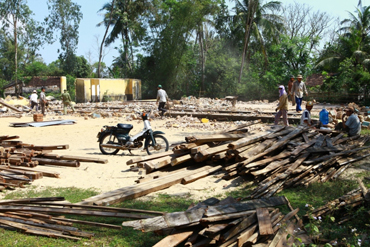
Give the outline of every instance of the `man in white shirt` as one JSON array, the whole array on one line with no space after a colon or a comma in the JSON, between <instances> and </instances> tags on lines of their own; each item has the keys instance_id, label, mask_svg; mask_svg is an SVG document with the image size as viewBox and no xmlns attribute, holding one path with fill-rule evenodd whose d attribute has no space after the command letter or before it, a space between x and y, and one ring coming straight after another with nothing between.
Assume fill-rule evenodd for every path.
<instances>
[{"instance_id":1,"label":"man in white shirt","mask_svg":"<svg viewBox=\"0 0 370 247\"><path fill-rule=\"evenodd\" d=\"M161 85L158 85L157 98L158 110L161 111L161 115L162 117L167 110L165 109L165 105L168 100L168 96L165 90L163 90Z\"/></svg>"},{"instance_id":2,"label":"man in white shirt","mask_svg":"<svg viewBox=\"0 0 370 247\"><path fill-rule=\"evenodd\" d=\"M310 127L312 126L311 115L311 111L313 107L313 103L312 101L308 101L306 104L306 109L302 114L300 124L301 126Z\"/></svg>"},{"instance_id":3,"label":"man in white shirt","mask_svg":"<svg viewBox=\"0 0 370 247\"><path fill-rule=\"evenodd\" d=\"M33 90L33 92L30 96L31 109L32 111L35 106L36 106L36 112L38 109L38 98L37 91L35 90Z\"/></svg>"}]
</instances>

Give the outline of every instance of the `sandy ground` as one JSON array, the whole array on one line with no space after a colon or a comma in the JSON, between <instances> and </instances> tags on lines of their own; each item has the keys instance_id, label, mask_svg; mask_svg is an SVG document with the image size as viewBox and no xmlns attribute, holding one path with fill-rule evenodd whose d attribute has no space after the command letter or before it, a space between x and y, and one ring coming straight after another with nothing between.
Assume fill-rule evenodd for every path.
<instances>
[{"instance_id":1,"label":"sandy ground","mask_svg":"<svg viewBox=\"0 0 370 247\"><path fill-rule=\"evenodd\" d=\"M60 173L60 179L45 177L35 181L31 184L39 189L47 187L62 187L95 188L102 193L135 184L135 180L140 176L137 172L130 171L126 161L136 156L146 155L146 152L140 151L135 151L133 157L126 151L121 151L116 155L102 155L99 149L96 136L103 125L115 125L118 123L129 123L134 125L131 135L139 132L143 127L142 120L126 121L124 117L120 118L100 118L84 120L82 117L70 116L45 116L44 121L62 118L76 120L77 124L34 128L36 127L10 127L9 124L16 122L31 122L34 120L30 117L14 118L0 118L0 135L18 135L21 142L37 145L59 145L68 144L70 149L64 150L53 151L53 153L64 155L72 155L88 157L108 159L108 164L103 164L89 163L83 162L80 167L76 168L69 167L43 166L39 165L38 167L44 170L55 171ZM208 198L213 195L218 195L233 190L237 187L242 186L243 182L241 178L227 181L221 179L214 176L209 176L187 185L175 185L158 193L166 193L172 195L185 195L190 194L194 197L199 199ZM165 125L166 120L153 120L151 123L153 129L163 131L171 144L185 141L186 136L203 134L212 134L213 132L187 128L183 129L166 128ZM260 104L242 105L244 109L249 108L272 111L276 108L276 103L271 103L267 104ZM0 198L4 196L4 193L0 193ZM318 112L322 107L317 107Z\"/></svg>"}]
</instances>

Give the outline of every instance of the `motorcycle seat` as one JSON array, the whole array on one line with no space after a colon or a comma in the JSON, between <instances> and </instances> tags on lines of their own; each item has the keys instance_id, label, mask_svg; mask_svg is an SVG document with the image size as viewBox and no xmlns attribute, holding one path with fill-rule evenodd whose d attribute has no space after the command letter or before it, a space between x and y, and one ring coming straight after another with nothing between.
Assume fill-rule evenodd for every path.
<instances>
[{"instance_id":1,"label":"motorcycle seat","mask_svg":"<svg viewBox=\"0 0 370 247\"><path fill-rule=\"evenodd\" d=\"M133 125L131 124L124 124L121 123L117 124L117 127L121 129L127 129L131 130L133 127Z\"/></svg>"}]
</instances>

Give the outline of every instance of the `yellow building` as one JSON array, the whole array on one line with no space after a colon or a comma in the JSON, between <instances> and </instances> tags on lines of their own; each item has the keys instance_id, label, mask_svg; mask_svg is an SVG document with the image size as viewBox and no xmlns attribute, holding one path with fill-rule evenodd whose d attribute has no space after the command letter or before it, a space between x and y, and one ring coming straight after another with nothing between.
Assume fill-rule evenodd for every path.
<instances>
[{"instance_id":1,"label":"yellow building","mask_svg":"<svg viewBox=\"0 0 370 247\"><path fill-rule=\"evenodd\" d=\"M141 94L141 80L135 79L118 79L96 78L78 78L75 83L76 85L76 103L95 102L99 102L107 100L111 101L120 100L126 101L127 100L137 100L142 99Z\"/></svg>"}]
</instances>

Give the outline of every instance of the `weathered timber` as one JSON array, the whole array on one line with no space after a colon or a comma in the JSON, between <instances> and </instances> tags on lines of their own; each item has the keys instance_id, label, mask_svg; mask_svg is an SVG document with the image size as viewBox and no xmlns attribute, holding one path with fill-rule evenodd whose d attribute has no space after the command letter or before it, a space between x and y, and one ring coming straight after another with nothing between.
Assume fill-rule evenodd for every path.
<instances>
[{"instance_id":1,"label":"weathered timber","mask_svg":"<svg viewBox=\"0 0 370 247\"><path fill-rule=\"evenodd\" d=\"M272 228L271 219L268 210L265 208L257 208L256 211L258 222L259 232L261 236L268 236L273 234L274 233Z\"/></svg>"},{"instance_id":2,"label":"weathered timber","mask_svg":"<svg viewBox=\"0 0 370 247\"><path fill-rule=\"evenodd\" d=\"M61 166L74 167L78 167L80 166L80 162L79 161L71 160L58 160L52 159L36 158L34 157L33 156L32 161L38 161L40 165L46 165Z\"/></svg>"},{"instance_id":3,"label":"weathered timber","mask_svg":"<svg viewBox=\"0 0 370 247\"><path fill-rule=\"evenodd\" d=\"M243 136L245 137L237 141L230 143L228 147L233 150L237 149L239 148L262 140L267 136L272 133L278 132L280 130L284 128L285 127L280 127L272 130L254 133L252 134L247 134Z\"/></svg>"},{"instance_id":4,"label":"weathered timber","mask_svg":"<svg viewBox=\"0 0 370 247\"><path fill-rule=\"evenodd\" d=\"M250 216L246 218L245 218L237 225L232 228L228 231L221 235L221 240L225 242L233 237L237 234L241 232L252 225L256 222L257 222L257 218L256 213L255 213Z\"/></svg>"},{"instance_id":5,"label":"weathered timber","mask_svg":"<svg viewBox=\"0 0 370 247\"><path fill-rule=\"evenodd\" d=\"M32 168L18 167L20 166L13 167L15 166L11 166L8 168L20 170L29 171L41 172L44 175L42 176L49 177L53 177L58 178L60 177L60 173L56 172L51 172L42 170L41 171L38 167L37 170L33 168L31 169Z\"/></svg>"},{"instance_id":6,"label":"weathered timber","mask_svg":"<svg viewBox=\"0 0 370 247\"><path fill-rule=\"evenodd\" d=\"M280 161L276 161L272 162L264 168L263 169L251 172L250 173L255 176L256 176L260 175L265 174L278 168L286 164L290 163L290 159L288 158ZM249 165L251 165L250 163Z\"/></svg>"},{"instance_id":7,"label":"weathered timber","mask_svg":"<svg viewBox=\"0 0 370 247\"><path fill-rule=\"evenodd\" d=\"M203 150L205 150L209 148L209 145L208 144L204 144L193 148L191 148L191 154L195 154Z\"/></svg>"},{"instance_id":8,"label":"weathered timber","mask_svg":"<svg viewBox=\"0 0 370 247\"><path fill-rule=\"evenodd\" d=\"M65 160L75 160L81 162L86 162L97 163L104 164L108 163L108 160L106 159L95 158L85 157L78 156L62 155L63 156L57 155L58 156L52 159ZM51 158L54 157L50 154L44 154L43 156L46 158Z\"/></svg>"},{"instance_id":9,"label":"weathered timber","mask_svg":"<svg viewBox=\"0 0 370 247\"><path fill-rule=\"evenodd\" d=\"M187 184L195 181L199 179L207 176L221 170L222 168L222 166L220 165L218 166L216 166L198 173L194 174L188 176L183 178L181 182L183 184Z\"/></svg>"},{"instance_id":10,"label":"weathered timber","mask_svg":"<svg viewBox=\"0 0 370 247\"><path fill-rule=\"evenodd\" d=\"M271 146L275 141L275 139L268 139L266 140L255 147L253 148L238 154L238 158L239 156L242 160L247 159L253 156L258 154L258 153L262 152Z\"/></svg>"},{"instance_id":11,"label":"weathered timber","mask_svg":"<svg viewBox=\"0 0 370 247\"><path fill-rule=\"evenodd\" d=\"M171 149L170 151L159 153L151 155L139 157L128 160L126 163L128 165L134 164L140 162L146 161L163 157L169 155L173 154L173 152Z\"/></svg>"},{"instance_id":12,"label":"weathered timber","mask_svg":"<svg viewBox=\"0 0 370 247\"><path fill-rule=\"evenodd\" d=\"M244 167L249 168L259 166L261 166L276 160L285 158L290 156L291 154L291 152L285 150L277 155L268 158L262 159L262 160L251 163L250 163Z\"/></svg>"},{"instance_id":13,"label":"weathered timber","mask_svg":"<svg viewBox=\"0 0 370 247\"><path fill-rule=\"evenodd\" d=\"M196 136L194 137L196 141L195 142L199 144L202 143L212 142L217 141L224 141L237 140L245 137L247 135L243 134L218 134L214 135Z\"/></svg>"},{"instance_id":14,"label":"weathered timber","mask_svg":"<svg viewBox=\"0 0 370 247\"><path fill-rule=\"evenodd\" d=\"M52 145L48 146L33 146L32 149L35 150L59 150L68 149L69 147L69 145Z\"/></svg>"},{"instance_id":15,"label":"weathered timber","mask_svg":"<svg viewBox=\"0 0 370 247\"><path fill-rule=\"evenodd\" d=\"M283 205L287 203L284 197L272 197L270 198L264 198L260 199L250 200L246 202L242 202L234 206L234 205L230 204L226 205L214 206L210 206L205 214L207 217L214 216L226 213L233 213L252 210L257 208L266 207L271 207L281 205Z\"/></svg>"},{"instance_id":16,"label":"weathered timber","mask_svg":"<svg viewBox=\"0 0 370 247\"><path fill-rule=\"evenodd\" d=\"M115 229L122 229L122 227L120 226L109 224L94 222L79 220L65 218L59 217L52 217L51 220L68 222L72 223L88 225L100 227L110 228Z\"/></svg>"},{"instance_id":17,"label":"weathered timber","mask_svg":"<svg viewBox=\"0 0 370 247\"><path fill-rule=\"evenodd\" d=\"M0 211L2 212L13 211L22 211L39 212L44 213L46 212L52 214L64 214L83 215L94 216L109 217L126 218L139 219L143 219L152 218L152 216L143 215L135 214L122 213L112 212L93 211L89 210L72 209L56 208L45 207L23 206L11 206L4 205L0 206Z\"/></svg>"},{"instance_id":18,"label":"weathered timber","mask_svg":"<svg viewBox=\"0 0 370 247\"><path fill-rule=\"evenodd\" d=\"M21 110L20 110L13 106L6 103L2 100L0 100L0 104L10 109L20 113L23 111Z\"/></svg>"},{"instance_id":19,"label":"weathered timber","mask_svg":"<svg viewBox=\"0 0 370 247\"><path fill-rule=\"evenodd\" d=\"M201 162L207 159L212 155L228 150L228 144L224 144L224 145L217 146L212 148L209 148L205 150L200 151L199 153L195 154L194 159L197 162Z\"/></svg>"},{"instance_id":20,"label":"weathered timber","mask_svg":"<svg viewBox=\"0 0 370 247\"><path fill-rule=\"evenodd\" d=\"M193 159L193 155L189 154L184 155L179 157L177 157L170 161L171 166L175 166L185 162Z\"/></svg>"},{"instance_id":21,"label":"weathered timber","mask_svg":"<svg viewBox=\"0 0 370 247\"><path fill-rule=\"evenodd\" d=\"M163 239L154 245L152 246L155 247L172 246L176 246L183 242L184 241L190 236L193 234L193 231L185 231L187 232L176 233L168 236Z\"/></svg>"}]
</instances>

